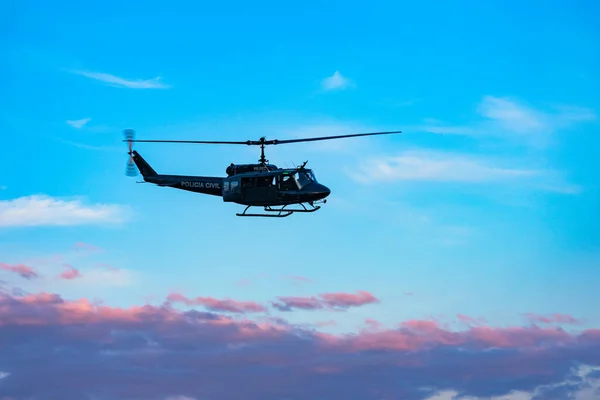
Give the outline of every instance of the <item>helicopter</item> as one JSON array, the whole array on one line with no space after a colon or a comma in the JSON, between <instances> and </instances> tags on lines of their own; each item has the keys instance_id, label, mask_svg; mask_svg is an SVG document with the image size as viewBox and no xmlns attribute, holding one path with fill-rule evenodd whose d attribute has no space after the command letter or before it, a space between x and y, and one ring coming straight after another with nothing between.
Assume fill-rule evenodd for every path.
<instances>
[{"instance_id":1,"label":"helicopter","mask_svg":"<svg viewBox=\"0 0 600 400\"><path fill-rule=\"evenodd\" d=\"M402 133L401 131L379 132L295 139L283 140L268 140L263 136L259 140L237 141L148 140L134 140L135 131L127 128L124 132L124 142L128 142L129 159L127 163L126 176L137 176L136 165L144 180L136 183L150 183L162 187L168 187L203 194L222 197L224 202L230 202L246 206L243 212L235 215L242 217L286 217L296 213L315 212L322 207L316 204L325 204L331 192L329 188L318 181L313 170L306 167L307 161L295 168L280 168L266 160L264 149L268 145L274 145L355 137ZM260 146L261 154L257 164L230 164L226 169L227 177L172 175L158 174L149 164L133 147L133 142L176 143L253 145ZM246 213L252 207L263 207L265 213ZM288 206L296 207L291 210Z\"/></svg>"}]
</instances>

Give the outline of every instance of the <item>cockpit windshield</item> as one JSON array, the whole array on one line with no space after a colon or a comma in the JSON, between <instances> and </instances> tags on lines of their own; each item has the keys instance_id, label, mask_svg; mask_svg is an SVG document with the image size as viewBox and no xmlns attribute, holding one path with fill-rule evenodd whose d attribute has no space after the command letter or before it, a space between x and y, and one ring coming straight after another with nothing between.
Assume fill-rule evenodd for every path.
<instances>
[{"instance_id":1,"label":"cockpit windshield","mask_svg":"<svg viewBox=\"0 0 600 400\"><path fill-rule=\"evenodd\" d=\"M317 180L313 171L309 169L305 170L305 171L307 175L310 179L311 181L316 183L317 181Z\"/></svg>"},{"instance_id":2,"label":"cockpit windshield","mask_svg":"<svg viewBox=\"0 0 600 400\"><path fill-rule=\"evenodd\" d=\"M302 188L309 184L313 182L316 182L316 180L312 171L313 170L302 170L297 173L296 178L297 181L300 187L301 188Z\"/></svg>"}]
</instances>

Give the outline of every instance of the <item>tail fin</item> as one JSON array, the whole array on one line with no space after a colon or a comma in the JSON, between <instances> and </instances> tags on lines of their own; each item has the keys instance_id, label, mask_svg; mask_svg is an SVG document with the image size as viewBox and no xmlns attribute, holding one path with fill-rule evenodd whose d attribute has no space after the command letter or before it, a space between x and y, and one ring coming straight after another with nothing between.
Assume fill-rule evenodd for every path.
<instances>
[{"instance_id":1,"label":"tail fin","mask_svg":"<svg viewBox=\"0 0 600 400\"><path fill-rule=\"evenodd\" d=\"M137 151L133 150L132 155L133 160L144 178L149 177L156 176L158 175L154 169L149 165Z\"/></svg>"}]
</instances>

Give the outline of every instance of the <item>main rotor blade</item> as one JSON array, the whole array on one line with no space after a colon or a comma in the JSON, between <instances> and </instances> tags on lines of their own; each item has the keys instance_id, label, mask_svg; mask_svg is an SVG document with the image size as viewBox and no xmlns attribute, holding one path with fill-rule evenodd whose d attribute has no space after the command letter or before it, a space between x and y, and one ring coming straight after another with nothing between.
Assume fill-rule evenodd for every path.
<instances>
[{"instance_id":1,"label":"main rotor blade","mask_svg":"<svg viewBox=\"0 0 600 400\"><path fill-rule=\"evenodd\" d=\"M379 135L389 134L402 133L402 131L390 131L388 132L384 132L364 133L356 134L342 135L323 137L306 138L300 139L278 140L271 140L265 141L265 144L282 144L304 142L326 140L344 138L364 136Z\"/></svg>"},{"instance_id":2,"label":"main rotor blade","mask_svg":"<svg viewBox=\"0 0 600 400\"><path fill-rule=\"evenodd\" d=\"M366 133L342 135L322 137L318 137L297 139L280 140L276 139L272 140L266 140L264 137L259 140L237 141L206 141L184 140L134 140L130 139L122 141L133 142L143 142L166 143L182 143L205 144L226 144L249 145L273 145L294 143L327 140L344 138L366 136L402 133L402 131L390 131L388 132L380 132Z\"/></svg>"},{"instance_id":3,"label":"main rotor blade","mask_svg":"<svg viewBox=\"0 0 600 400\"><path fill-rule=\"evenodd\" d=\"M253 143L250 141L241 142L219 141L195 141L173 140L125 140L123 141L138 142L147 142L170 143L185 143L208 144L232 144L249 145Z\"/></svg>"}]
</instances>

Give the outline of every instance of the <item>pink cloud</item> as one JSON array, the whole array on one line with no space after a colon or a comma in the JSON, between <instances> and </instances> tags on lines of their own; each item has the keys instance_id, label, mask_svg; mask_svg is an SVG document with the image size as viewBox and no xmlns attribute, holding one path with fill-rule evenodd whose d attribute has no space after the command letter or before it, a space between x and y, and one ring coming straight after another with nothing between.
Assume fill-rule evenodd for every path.
<instances>
[{"instance_id":1,"label":"pink cloud","mask_svg":"<svg viewBox=\"0 0 600 400\"><path fill-rule=\"evenodd\" d=\"M551 324L571 324L576 325L581 323L581 321L569 315L556 313L549 315L540 315L531 313L527 313L523 315L532 323Z\"/></svg>"},{"instance_id":2,"label":"pink cloud","mask_svg":"<svg viewBox=\"0 0 600 400\"><path fill-rule=\"evenodd\" d=\"M314 310L321 309L344 310L351 307L356 307L379 302L377 298L368 292L364 291L357 291L357 293L327 293L319 295L316 297L278 297L279 302L272 302L273 306L280 311L290 311L294 309Z\"/></svg>"},{"instance_id":3,"label":"pink cloud","mask_svg":"<svg viewBox=\"0 0 600 400\"><path fill-rule=\"evenodd\" d=\"M312 282L312 280L306 277L302 276L290 276L289 278L293 280L298 282L307 283Z\"/></svg>"},{"instance_id":4,"label":"pink cloud","mask_svg":"<svg viewBox=\"0 0 600 400\"><path fill-rule=\"evenodd\" d=\"M203 306L214 311L223 311L237 313L259 312L263 312L267 311L265 307L255 302L249 301L239 301L228 299L221 300L210 297L197 297L190 299L179 293L171 293L167 298L168 301L182 303L191 306Z\"/></svg>"},{"instance_id":5,"label":"pink cloud","mask_svg":"<svg viewBox=\"0 0 600 400\"><path fill-rule=\"evenodd\" d=\"M325 393L331 398L362 399L396 398L419 400L430 397L423 387L452 388L466 398L488 398L508 393L513 390L532 390L542 384L563 381L570 365L580 363L600 365L600 330L594 328L571 333L556 327L521 326L505 327L479 326L457 331L444 328L432 320L403 320L396 329L363 330L353 334L328 334L275 319L260 322L207 312L177 310L166 303L159 307L149 305L121 308L98 304L85 299L69 300L52 293L38 293L19 296L0 294L0 345L5 365L10 366L11 377L3 382L3 395L16 398L32 398L42 389L47 397L66 399L86 398L101 392L107 398L121 400L133 397L164 399L177 395L189 398L217 398L225 400L244 398L248 393L265 400L288 398L307 400L317 398ZM551 394L544 392L540 396L546 398L567 398L564 392ZM173 294L177 300L193 301L178 294Z\"/></svg>"},{"instance_id":6,"label":"pink cloud","mask_svg":"<svg viewBox=\"0 0 600 400\"><path fill-rule=\"evenodd\" d=\"M485 318L479 317L476 318L468 316L461 314L457 314L457 319L463 324L467 326L475 326L486 323L486 322Z\"/></svg>"},{"instance_id":7,"label":"pink cloud","mask_svg":"<svg viewBox=\"0 0 600 400\"><path fill-rule=\"evenodd\" d=\"M318 327L335 326L338 324L336 322L332 320L327 320L329 321L324 321L316 322L314 325Z\"/></svg>"},{"instance_id":8,"label":"pink cloud","mask_svg":"<svg viewBox=\"0 0 600 400\"><path fill-rule=\"evenodd\" d=\"M320 295L323 300L328 306L345 308L350 307L355 307L380 302L377 298L368 292L364 291L358 291L357 294L347 293L328 293Z\"/></svg>"},{"instance_id":9,"label":"pink cloud","mask_svg":"<svg viewBox=\"0 0 600 400\"><path fill-rule=\"evenodd\" d=\"M315 297L300 297L289 296L285 297L277 297L281 303L273 303L274 307L282 311L289 311L294 308L297 309L312 310L324 308L323 302L319 299Z\"/></svg>"},{"instance_id":10,"label":"pink cloud","mask_svg":"<svg viewBox=\"0 0 600 400\"><path fill-rule=\"evenodd\" d=\"M28 279L35 278L39 277L38 273L31 267L23 264L11 265L0 262L0 270L3 270L18 274L23 278Z\"/></svg>"},{"instance_id":11,"label":"pink cloud","mask_svg":"<svg viewBox=\"0 0 600 400\"><path fill-rule=\"evenodd\" d=\"M370 329L379 329L382 325L380 322L370 318L366 318L364 322Z\"/></svg>"},{"instance_id":12,"label":"pink cloud","mask_svg":"<svg viewBox=\"0 0 600 400\"><path fill-rule=\"evenodd\" d=\"M67 264L63 266L67 269L58 276L61 278L67 280L72 280L82 276L81 275L79 271L79 270Z\"/></svg>"},{"instance_id":13,"label":"pink cloud","mask_svg":"<svg viewBox=\"0 0 600 400\"><path fill-rule=\"evenodd\" d=\"M93 245L81 242L76 242L74 246L76 250L79 250L91 253L95 253L100 252L103 250L101 248Z\"/></svg>"}]
</instances>

